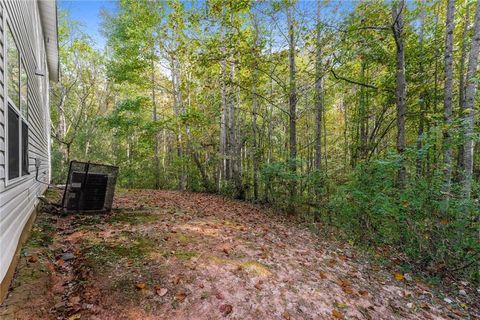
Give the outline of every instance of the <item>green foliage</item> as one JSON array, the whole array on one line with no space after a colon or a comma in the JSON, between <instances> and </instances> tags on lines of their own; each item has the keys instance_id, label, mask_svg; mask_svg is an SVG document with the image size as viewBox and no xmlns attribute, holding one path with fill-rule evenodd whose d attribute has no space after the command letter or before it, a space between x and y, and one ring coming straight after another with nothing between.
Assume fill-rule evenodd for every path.
<instances>
[{"instance_id":1,"label":"green foliage","mask_svg":"<svg viewBox=\"0 0 480 320\"><path fill-rule=\"evenodd\" d=\"M283 210L287 210L291 207L293 202L294 207L301 208L305 205L318 205L322 198L326 196L326 180L323 172L315 170L305 173L298 172L294 174L285 162L277 162L263 166L260 175L260 182L264 185L266 201L271 203ZM291 197L288 186L294 183L297 187L297 191L294 198ZM297 166L301 166L301 162L297 160Z\"/></svg>"},{"instance_id":2,"label":"green foliage","mask_svg":"<svg viewBox=\"0 0 480 320\"><path fill-rule=\"evenodd\" d=\"M104 14L103 31L108 40L105 54L95 49L91 41L67 15L61 14L59 33L62 80L53 89L51 104L53 146L52 155L54 182L64 182L69 159L115 164L120 167L118 186L133 188L161 188L216 192L230 196L271 203L279 209L296 213L314 226L319 219L337 228L349 239L365 245L393 247L413 265L433 269L446 264L459 275L474 278L475 264L462 268L478 255L478 185L473 193L472 201L462 203L460 154L464 128L458 94L454 91L454 120L448 127L443 124L443 66L445 2L416 2L406 6L404 35L407 85L406 143L408 147L402 160L393 149L396 143L395 81L396 65L396 45L391 28L391 3L383 1L362 1L343 9L343 2L320 1L321 18L318 22L312 3L286 0L264 1L213 0L188 3L178 0L120 0L113 12ZM296 172L289 163L290 129L289 102L291 95L286 9L291 11L295 41L296 123ZM460 78L461 45L471 46L472 32L463 35L460 23L454 30L454 83ZM453 153L453 184L449 201L441 191L444 184L443 149L451 146ZM395 184L400 163L405 163L408 172L406 184L402 190ZM458 0L456 20L461 21L469 8ZM315 114L319 95L323 106L322 122L318 124ZM317 171L316 146L320 132L321 164ZM479 177L479 149L475 148L474 174ZM478 125L473 137L478 141L480 135ZM316 92L317 84L323 84L321 95ZM443 139L446 128L450 134L450 140Z\"/></svg>"},{"instance_id":3,"label":"green foliage","mask_svg":"<svg viewBox=\"0 0 480 320\"><path fill-rule=\"evenodd\" d=\"M414 266L424 269L446 272L458 271L474 279L479 280L478 267L475 263L466 266L475 259L480 249L480 245L476 239L479 227L478 218L478 203L472 202L468 204L470 214L465 215L465 204L459 195L449 201L449 211L445 214L441 214L442 198L441 188L443 181L441 171L435 171L431 176L412 178L402 191L396 185L396 175L399 165L399 157L392 154L386 158L362 163L355 169L347 183L336 190L328 205L328 214L334 226L343 231L345 237L355 242L374 247L389 247L393 252L406 254L406 260ZM457 184L454 188L455 194L459 194L461 186Z\"/></svg>"}]
</instances>

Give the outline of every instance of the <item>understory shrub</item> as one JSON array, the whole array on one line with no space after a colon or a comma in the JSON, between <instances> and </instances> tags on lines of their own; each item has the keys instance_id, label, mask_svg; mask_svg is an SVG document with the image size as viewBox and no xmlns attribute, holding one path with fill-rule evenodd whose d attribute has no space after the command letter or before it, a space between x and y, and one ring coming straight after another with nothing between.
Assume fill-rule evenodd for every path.
<instances>
[{"instance_id":1,"label":"understory shrub","mask_svg":"<svg viewBox=\"0 0 480 320\"><path fill-rule=\"evenodd\" d=\"M447 209L442 192L443 176L441 170L434 171L428 178L421 176L415 177L414 168L410 168L409 175L413 175L402 190L396 184L397 171L401 162L399 157L393 154L383 159L365 162L357 166L347 183L339 187L330 199L328 209L330 221L350 240L363 245L388 248L414 267L440 274L451 273L464 276L478 282L480 278L478 262L480 258L479 223L480 208L477 199L466 202L461 198L461 183L452 183L451 197ZM478 195L478 184L475 183L473 195Z\"/></svg>"}]
</instances>

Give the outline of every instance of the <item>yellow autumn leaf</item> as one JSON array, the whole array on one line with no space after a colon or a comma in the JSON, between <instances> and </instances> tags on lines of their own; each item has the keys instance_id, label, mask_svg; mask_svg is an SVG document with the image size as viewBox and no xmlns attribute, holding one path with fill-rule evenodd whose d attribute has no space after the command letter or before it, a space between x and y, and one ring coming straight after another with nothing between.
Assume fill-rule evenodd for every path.
<instances>
[{"instance_id":1,"label":"yellow autumn leaf","mask_svg":"<svg viewBox=\"0 0 480 320\"><path fill-rule=\"evenodd\" d=\"M396 272L394 275L395 279L398 281L403 281L404 279L404 275L402 273Z\"/></svg>"}]
</instances>

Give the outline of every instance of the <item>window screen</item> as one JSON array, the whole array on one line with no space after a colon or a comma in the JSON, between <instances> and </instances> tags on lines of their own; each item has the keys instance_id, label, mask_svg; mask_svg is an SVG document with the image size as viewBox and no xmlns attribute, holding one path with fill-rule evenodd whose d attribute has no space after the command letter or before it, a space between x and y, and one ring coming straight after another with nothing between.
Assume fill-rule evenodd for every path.
<instances>
[{"instance_id":1,"label":"window screen","mask_svg":"<svg viewBox=\"0 0 480 320\"><path fill-rule=\"evenodd\" d=\"M20 153L19 120L19 116L14 110L10 104L8 110L8 137L7 141L8 145L8 178L13 179L19 177L20 165L19 157Z\"/></svg>"},{"instance_id":2,"label":"window screen","mask_svg":"<svg viewBox=\"0 0 480 320\"><path fill-rule=\"evenodd\" d=\"M22 176L24 175L28 175L29 173L29 168L28 147L28 125L24 122L22 120Z\"/></svg>"}]
</instances>

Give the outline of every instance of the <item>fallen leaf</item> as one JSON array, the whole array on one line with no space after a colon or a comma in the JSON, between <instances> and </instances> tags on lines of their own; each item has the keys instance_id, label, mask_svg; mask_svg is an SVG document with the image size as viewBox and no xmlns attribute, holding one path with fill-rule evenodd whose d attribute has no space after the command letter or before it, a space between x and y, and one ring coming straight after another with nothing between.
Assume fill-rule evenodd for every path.
<instances>
[{"instance_id":1,"label":"fallen leaf","mask_svg":"<svg viewBox=\"0 0 480 320\"><path fill-rule=\"evenodd\" d=\"M255 284L255 288L259 290L263 289L262 288L263 281L261 280L260 280Z\"/></svg>"},{"instance_id":2,"label":"fallen leaf","mask_svg":"<svg viewBox=\"0 0 480 320\"><path fill-rule=\"evenodd\" d=\"M367 296L368 295L368 291L364 290L359 290L359 294L362 296Z\"/></svg>"},{"instance_id":3,"label":"fallen leaf","mask_svg":"<svg viewBox=\"0 0 480 320\"><path fill-rule=\"evenodd\" d=\"M165 296L167 294L168 290L169 289L163 288L158 289L156 290L156 294L161 297Z\"/></svg>"},{"instance_id":4,"label":"fallen leaf","mask_svg":"<svg viewBox=\"0 0 480 320\"><path fill-rule=\"evenodd\" d=\"M229 314L233 311L233 307L229 304L224 304L220 306L220 312L221 312L223 316L227 316Z\"/></svg>"},{"instance_id":5,"label":"fallen leaf","mask_svg":"<svg viewBox=\"0 0 480 320\"><path fill-rule=\"evenodd\" d=\"M177 275L176 274L173 280L173 282L176 286L177 285L181 282L181 277Z\"/></svg>"},{"instance_id":6,"label":"fallen leaf","mask_svg":"<svg viewBox=\"0 0 480 320\"><path fill-rule=\"evenodd\" d=\"M77 320L81 318L81 313L76 313L68 317L68 320Z\"/></svg>"},{"instance_id":7,"label":"fallen leaf","mask_svg":"<svg viewBox=\"0 0 480 320\"><path fill-rule=\"evenodd\" d=\"M186 297L186 293L184 291L181 291L177 292L174 298L177 301L182 302Z\"/></svg>"},{"instance_id":8,"label":"fallen leaf","mask_svg":"<svg viewBox=\"0 0 480 320\"><path fill-rule=\"evenodd\" d=\"M227 256L229 256L229 252L227 248L223 248L222 252L223 251Z\"/></svg>"},{"instance_id":9,"label":"fallen leaf","mask_svg":"<svg viewBox=\"0 0 480 320\"><path fill-rule=\"evenodd\" d=\"M327 277L326 273L322 271L321 272L320 270L319 275L321 279L326 279Z\"/></svg>"},{"instance_id":10,"label":"fallen leaf","mask_svg":"<svg viewBox=\"0 0 480 320\"><path fill-rule=\"evenodd\" d=\"M336 319L342 319L342 314L337 310L333 309L332 312L332 316Z\"/></svg>"},{"instance_id":11,"label":"fallen leaf","mask_svg":"<svg viewBox=\"0 0 480 320\"><path fill-rule=\"evenodd\" d=\"M142 282L140 283L138 283L134 286L139 290L141 290L146 288L146 284Z\"/></svg>"},{"instance_id":12,"label":"fallen leaf","mask_svg":"<svg viewBox=\"0 0 480 320\"><path fill-rule=\"evenodd\" d=\"M343 286L342 289L345 293L349 294L353 294L353 289L351 287L347 286Z\"/></svg>"},{"instance_id":13,"label":"fallen leaf","mask_svg":"<svg viewBox=\"0 0 480 320\"><path fill-rule=\"evenodd\" d=\"M37 262L38 261L38 257L35 255L33 255L29 257L28 262L33 263Z\"/></svg>"},{"instance_id":14,"label":"fallen leaf","mask_svg":"<svg viewBox=\"0 0 480 320\"><path fill-rule=\"evenodd\" d=\"M343 309L347 307L347 306L346 304L342 302L338 302L337 304L336 302L336 306L340 309Z\"/></svg>"},{"instance_id":15,"label":"fallen leaf","mask_svg":"<svg viewBox=\"0 0 480 320\"><path fill-rule=\"evenodd\" d=\"M395 271L394 276L397 281L403 281L404 279L404 275L398 272L396 272Z\"/></svg>"},{"instance_id":16,"label":"fallen leaf","mask_svg":"<svg viewBox=\"0 0 480 320\"><path fill-rule=\"evenodd\" d=\"M282 314L282 318L285 320L289 320L291 319L290 314L286 311Z\"/></svg>"}]
</instances>

